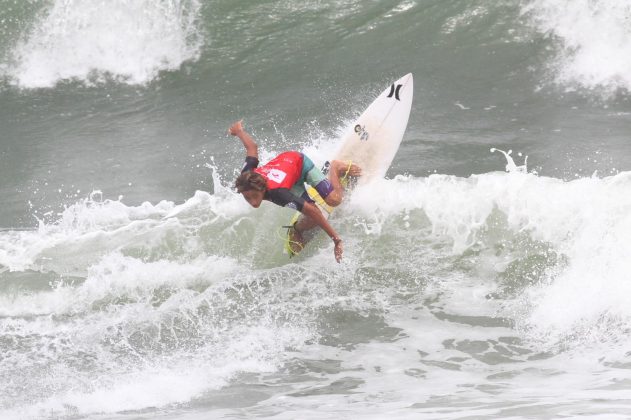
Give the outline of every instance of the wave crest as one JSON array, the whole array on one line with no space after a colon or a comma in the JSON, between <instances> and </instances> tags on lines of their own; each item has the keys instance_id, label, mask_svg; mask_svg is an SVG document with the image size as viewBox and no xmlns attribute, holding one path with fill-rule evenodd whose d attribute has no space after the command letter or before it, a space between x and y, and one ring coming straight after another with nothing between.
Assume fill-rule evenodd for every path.
<instances>
[{"instance_id":1,"label":"wave crest","mask_svg":"<svg viewBox=\"0 0 631 420\"><path fill-rule=\"evenodd\" d=\"M7 71L13 83L24 88L41 88L52 87L63 80L78 80L87 84L98 83L110 79L129 84L145 84L155 79L161 71L178 69L184 61L198 59L202 43L199 26L200 3L196 0L127 1L115 0L105 2L96 0L80 1L65 1L57 0L41 14L39 23L33 25L33 30L22 39L13 50L13 64Z\"/></svg>"},{"instance_id":2,"label":"wave crest","mask_svg":"<svg viewBox=\"0 0 631 420\"><path fill-rule=\"evenodd\" d=\"M631 3L623 0L569 0L561 1L533 0L525 6L524 11L531 19L532 23L539 32L558 41L558 48L555 59L549 65L556 82L570 90L582 89L595 90L606 96L612 96L621 90L631 92L631 27L629 23L631 16Z\"/></svg>"}]
</instances>

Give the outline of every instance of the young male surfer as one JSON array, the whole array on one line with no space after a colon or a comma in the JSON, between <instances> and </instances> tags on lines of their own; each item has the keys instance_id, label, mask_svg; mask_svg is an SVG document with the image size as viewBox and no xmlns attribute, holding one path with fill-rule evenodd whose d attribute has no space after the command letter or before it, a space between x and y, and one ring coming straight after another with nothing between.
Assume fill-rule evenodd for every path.
<instances>
[{"instance_id":1,"label":"young male surfer","mask_svg":"<svg viewBox=\"0 0 631 420\"><path fill-rule=\"evenodd\" d=\"M337 263L341 262L343 251L342 240L334 229L309 197L304 188L305 182L314 187L329 206L336 207L342 202L344 190L341 184L341 177L347 174L351 176L360 176L361 170L357 165L335 160L331 162L328 179L307 156L299 152L291 151L282 153L263 166L259 167L258 146L252 137L243 128L241 120L230 125L228 132L240 139L246 150L245 166L234 184L237 190L251 206L258 208L263 200L268 200L280 206L296 209L305 216L293 225L293 240L302 248L304 241L301 233L316 226L323 229L334 242L334 253Z\"/></svg>"}]
</instances>

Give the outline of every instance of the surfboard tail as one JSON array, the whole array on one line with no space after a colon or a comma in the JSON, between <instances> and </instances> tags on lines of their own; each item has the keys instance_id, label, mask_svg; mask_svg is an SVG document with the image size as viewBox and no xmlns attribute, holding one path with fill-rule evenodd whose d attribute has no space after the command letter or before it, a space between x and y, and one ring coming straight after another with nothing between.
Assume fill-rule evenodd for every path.
<instances>
[{"instance_id":1,"label":"surfboard tail","mask_svg":"<svg viewBox=\"0 0 631 420\"><path fill-rule=\"evenodd\" d=\"M292 217L288 226L282 226L287 229L286 234L284 238L284 251L288 254L290 258L298 254L302 250L303 246L300 242L296 241L294 237L295 230L294 229L294 225L298 220L300 213L296 212Z\"/></svg>"},{"instance_id":2,"label":"surfboard tail","mask_svg":"<svg viewBox=\"0 0 631 420\"><path fill-rule=\"evenodd\" d=\"M307 232L303 236L302 240L297 240L295 237L295 231L293 227L295 223L299 220L301 213L299 212L295 212L290 221L284 240L284 251L291 257L295 256L303 250L305 246L313 237L312 230L319 228L315 227ZM325 217L328 218L333 209L333 207L327 204L325 200L320 195L315 188L308 186L306 190L308 194Z\"/></svg>"}]
</instances>

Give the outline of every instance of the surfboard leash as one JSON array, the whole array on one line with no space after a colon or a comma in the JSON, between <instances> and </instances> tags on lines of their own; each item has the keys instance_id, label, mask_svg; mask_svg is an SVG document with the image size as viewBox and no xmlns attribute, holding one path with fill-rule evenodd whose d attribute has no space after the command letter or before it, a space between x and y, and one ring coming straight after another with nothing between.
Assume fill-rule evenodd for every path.
<instances>
[{"instance_id":1,"label":"surfboard leash","mask_svg":"<svg viewBox=\"0 0 631 420\"><path fill-rule=\"evenodd\" d=\"M346 171L343 177L341 179L340 177L340 182L345 189L348 185L350 181L348 178L349 176L350 170L353 164L353 160L349 160L348 166Z\"/></svg>"},{"instance_id":2,"label":"surfboard leash","mask_svg":"<svg viewBox=\"0 0 631 420\"><path fill-rule=\"evenodd\" d=\"M284 237L280 234L278 229L276 230L276 234L284 243L284 247L288 253L290 258L291 258L304 249L304 246L298 242L290 240L290 229L296 229L294 225L285 226L281 226L280 229L287 229L286 233ZM292 245L298 245L301 249L297 252L293 251Z\"/></svg>"}]
</instances>

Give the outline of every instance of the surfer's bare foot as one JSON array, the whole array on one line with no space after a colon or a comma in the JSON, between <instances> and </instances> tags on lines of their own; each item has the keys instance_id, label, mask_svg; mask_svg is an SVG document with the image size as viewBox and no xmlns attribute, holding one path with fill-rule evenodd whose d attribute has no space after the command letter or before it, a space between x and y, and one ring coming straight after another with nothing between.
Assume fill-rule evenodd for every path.
<instances>
[{"instance_id":1,"label":"surfer's bare foot","mask_svg":"<svg viewBox=\"0 0 631 420\"><path fill-rule=\"evenodd\" d=\"M305 243L304 242L304 238L301 233L294 229L291 233L289 238L290 240L289 244L291 251L295 254L300 253L304 247Z\"/></svg>"}]
</instances>

